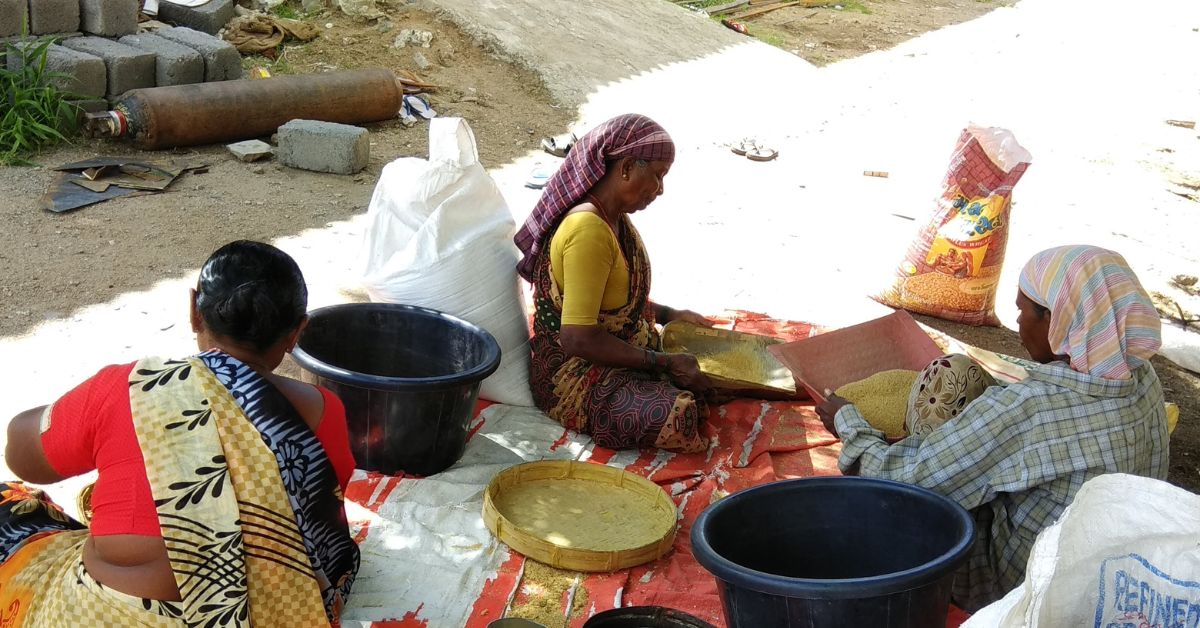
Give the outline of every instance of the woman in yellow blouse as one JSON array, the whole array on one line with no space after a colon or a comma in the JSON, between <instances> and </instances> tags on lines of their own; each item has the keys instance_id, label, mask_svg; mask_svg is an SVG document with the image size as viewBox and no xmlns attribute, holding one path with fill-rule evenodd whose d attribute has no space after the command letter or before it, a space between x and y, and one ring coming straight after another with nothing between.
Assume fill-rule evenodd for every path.
<instances>
[{"instance_id":1,"label":"woman in yellow blouse","mask_svg":"<svg viewBox=\"0 0 1200 628\"><path fill-rule=\"evenodd\" d=\"M664 129L645 116L629 114L608 121L579 140L547 186L536 208L515 239L523 254L517 271L534 285L535 307L531 388L537 406L567 427L592 435L598 445L611 448L650 446L685 452L705 451L707 442L698 430L704 408L697 396L712 387L693 355L661 353L661 340L654 324L680 320L711 326L711 322L694 312L676 310L650 302L650 265L642 242L628 215L644 209L663 192L663 181L674 159L674 144Z\"/></svg>"}]
</instances>

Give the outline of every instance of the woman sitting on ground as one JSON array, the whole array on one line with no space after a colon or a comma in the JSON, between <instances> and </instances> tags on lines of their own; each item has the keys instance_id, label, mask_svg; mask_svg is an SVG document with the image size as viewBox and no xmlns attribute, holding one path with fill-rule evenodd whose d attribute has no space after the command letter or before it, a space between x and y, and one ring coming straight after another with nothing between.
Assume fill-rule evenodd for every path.
<instances>
[{"instance_id":1,"label":"woman sitting on ground","mask_svg":"<svg viewBox=\"0 0 1200 628\"><path fill-rule=\"evenodd\" d=\"M306 325L307 289L297 264L282 251L263 243L240 241L223 246L206 262L191 298L191 322L201 354L179 360L151 358L105 368L49 406L20 413L9 426L6 456L11 470L27 482L45 484L99 470L91 499L91 529L68 517L40 491L17 483L0 484L0 608L16 616L18 625L94 626L323 625L336 622L358 568L359 552L349 533L341 496L353 470L343 405L330 391L272 374Z\"/></svg>"},{"instance_id":2,"label":"woman sitting on ground","mask_svg":"<svg viewBox=\"0 0 1200 628\"><path fill-rule=\"evenodd\" d=\"M827 426L844 440L839 465L843 472L902 481L932 489L958 502L976 516L977 538L971 556L954 580L953 600L970 612L998 599L1021 583L1031 548L1038 534L1055 521L1086 480L1105 473L1126 473L1164 480L1168 471L1168 434L1161 383L1149 361L1160 345L1160 320L1152 302L1123 258L1115 252L1091 246L1065 246L1041 252L1028 262L1021 274L1017 299L1019 339L1039 366L1030 368L1027 380L1005 386L987 386L991 379L966 356L948 356L934 361L915 382L907 418L912 436L890 446L848 401L835 397L818 409Z\"/></svg>"},{"instance_id":3,"label":"woman sitting on ground","mask_svg":"<svg viewBox=\"0 0 1200 628\"><path fill-rule=\"evenodd\" d=\"M565 426L591 435L598 445L614 449L647 446L685 452L705 451L708 443L698 430L704 412L698 395L711 388L693 355L661 353L661 341L655 325L680 320L708 326L712 323L694 312L676 310L650 302L650 261L629 215L646 208L664 191L663 182L674 160L674 144L664 129L646 116L627 114L608 121L579 139L549 183L535 209L515 239L523 254L517 272L533 284L536 310L532 346L531 388L537 406Z\"/></svg>"}]
</instances>

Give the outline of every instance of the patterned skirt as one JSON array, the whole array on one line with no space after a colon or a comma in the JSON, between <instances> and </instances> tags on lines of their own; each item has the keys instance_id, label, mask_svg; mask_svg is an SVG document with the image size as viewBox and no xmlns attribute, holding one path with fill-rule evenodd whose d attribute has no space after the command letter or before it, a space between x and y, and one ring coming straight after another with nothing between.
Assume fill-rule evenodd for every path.
<instances>
[{"instance_id":1,"label":"patterned skirt","mask_svg":"<svg viewBox=\"0 0 1200 628\"><path fill-rule=\"evenodd\" d=\"M679 389L663 377L636 370L597 366L578 358L567 358L555 338L535 335L531 343L533 353L531 378L533 397L539 408L566 427L590 435L599 446L614 449L653 447L686 453L705 451L709 445L698 429L706 407L691 392Z\"/></svg>"},{"instance_id":2,"label":"patterned skirt","mask_svg":"<svg viewBox=\"0 0 1200 628\"><path fill-rule=\"evenodd\" d=\"M3 611L4 625L33 626L133 626L163 628L185 626L178 604L138 598L116 591L97 582L88 574L83 563L83 549L89 534L85 526L69 517L40 490L16 482L0 483L0 559L0 578L10 602Z\"/></svg>"}]
</instances>

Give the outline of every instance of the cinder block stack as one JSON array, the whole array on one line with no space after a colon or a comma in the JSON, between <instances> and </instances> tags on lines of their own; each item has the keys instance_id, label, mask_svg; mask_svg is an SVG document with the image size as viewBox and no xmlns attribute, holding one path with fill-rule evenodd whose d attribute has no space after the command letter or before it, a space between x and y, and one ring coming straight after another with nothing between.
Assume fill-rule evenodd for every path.
<instances>
[{"instance_id":1,"label":"cinder block stack","mask_svg":"<svg viewBox=\"0 0 1200 628\"><path fill-rule=\"evenodd\" d=\"M138 23L141 0L0 0L0 40L17 41L18 48L39 37L54 36L58 42L48 49L47 70L69 76L55 81L61 89L71 92L80 105L89 110L98 109L97 98L112 100L132 89L237 79L242 77L241 56L232 45L214 36L233 16L234 0L213 0L199 7L183 7L161 2L159 19L179 24L176 28L140 33ZM20 68L21 58L0 53L0 63L12 69Z\"/></svg>"}]
</instances>

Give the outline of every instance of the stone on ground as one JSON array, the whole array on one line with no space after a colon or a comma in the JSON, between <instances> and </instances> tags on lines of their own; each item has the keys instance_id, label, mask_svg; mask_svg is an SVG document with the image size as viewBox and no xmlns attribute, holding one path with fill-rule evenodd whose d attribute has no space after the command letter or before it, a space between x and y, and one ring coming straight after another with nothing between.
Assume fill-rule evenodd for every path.
<instances>
[{"instance_id":1,"label":"stone on ground","mask_svg":"<svg viewBox=\"0 0 1200 628\"><path fill-rule=\"evenodd\" d=\"M260 140L248 140L227 145L227 149L242 162L252 162L271 157L274 151L273 147L269 144Z\"/></svg>"},{"instance_id":2,"label":"stone on ground","mask_svg":"<svg viewBox=\"0 0 1200 628\"><path fill-rule=\"evenodd\" d=\"M278 134L279 142L277 154L280 162L290 167L313 171L340 174L353 174L365 168L369 160L369 132L363 128L341 124L308 120L292 120L279 128Z\"/></svg>"}]
</instances>

